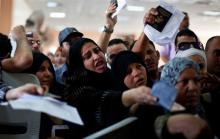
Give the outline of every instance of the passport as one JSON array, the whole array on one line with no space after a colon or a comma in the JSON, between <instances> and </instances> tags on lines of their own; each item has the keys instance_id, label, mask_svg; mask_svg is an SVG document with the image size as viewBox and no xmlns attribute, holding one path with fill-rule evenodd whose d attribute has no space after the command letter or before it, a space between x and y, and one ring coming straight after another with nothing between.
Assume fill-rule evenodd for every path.
<instances>
[{"instance_id":1,"label":"passport","mask_svg":"<svg viewBox=\"0 0 220 139\"><path fill-rule=\"evenodd\" d=\"M173 86L168 85L166 82L159 81L155 83L152 88L152 95L158 98L158 101L159 105L160 105L166 109L170 111L171 111L171 109L175 101L177 94L176 88Z\"/></svg>"},{"instance_id":2,"label":"passport","mask_svg":"<svg viewBox=\"0 0 220 139\"><path fill-rule=\"evenodd\" d=\"M155 20L153 24L149 23L150 27L151 26L160 32L162 32L167 23L171 17L172 15L173 14L164 8L160 6L159 5L156 9L158 12L158 14L155 18Z\"/></svg>"}]
</instances>

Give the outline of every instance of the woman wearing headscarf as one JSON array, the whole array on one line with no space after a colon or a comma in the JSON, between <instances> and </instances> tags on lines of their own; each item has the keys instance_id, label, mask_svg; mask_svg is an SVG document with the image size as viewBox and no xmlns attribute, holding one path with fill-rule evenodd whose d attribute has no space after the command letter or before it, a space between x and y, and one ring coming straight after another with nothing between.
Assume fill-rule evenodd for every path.
<instances>
[{"instance_id":1,"label":"woman wearing headscarf","mask_svg":"<svg viewBox=\"0 0 220 139\"><path fill-rule=\"evenodd\" d=\"M194 43L190 42L192 43L181 43L179 44L180 50L178 50L175 57L183 57L188 58L194 61L198 64L200 69L201 83L201 92L203 93L207 93L209 90L209 86L208 88L207 83L209 79L208 76L210 75L207 72L207 60L206 55L204 49L201 49L204 47L199 46L202 44L198 43ZM183 49L184 48L186 49Z\"/></svg>"},{"instance_id":2,"label":"woman wearing headscarf","mask_svg":"<svg viewBox=\"0 0 220 139\"><path fill-rule=\"evenodd\" d=\"M113 60L111 67L112 72L118 84L118 90L124 91L127 90L136 88L142 86L150 86L153 84L148 80L149 76L147 71L146 66L142 58L137 54L131 51L123 51L119 53L118 53ZM155 105L137 104L132 109L133 114L138 117L137 125L133 131L137 133L137 138L141 137L146 136L146 134L145 130L149 131L148 132L147 138L156 138L156 137L154 133L154 127L153 129L154 122L157 116L165 114L163 108Z\"/></svg>"},{"instance_id":3,"label":"woman wearing headscarf","mask_svg":"<svg viewBox=\"0 0 220 139\"><path fill-rule=\"evenodd\" d=\"M40 83L40 85L44 90L44 96L47 93L55 94L51 96L55 96L60 99L62 95L63 90L63 86L55 81L55 73L51 60L45 55L40 52L33 52L33 62L30 68L27 69L23 72L34 74L38 79ZM59 119L49 116L45 114L42 114L41 119L41 127L40 138L46 138L51 136L52 130L53 125L62 124L63 124L63 121Z\"/></svg>"},{"instance_id":4,"label":"woman wearing headscarf","mask_svg":"<svg viewBox=\"0 0 220 139\"><path fill-rule=\"evenodd\" d=\"M198 64L191 60L186 58L180 58L176 57L165 65L162 71L160 80L167 83L167 84L171 86L175 86L177 94L176 101L178 103L185 107L185 109L184 113L188 113L196 115L205 120L207 120L205 111L200 101L200 70ZM205 131L201 131L201 135L209 132L204 130Z\"/></svg>"},{"instance_id":5,"label":"woman wearing headscarf","mask_svg":"<svg viewBox=\"0 0 220 139\"><path fill-rule=\"evenodd\" d=\"M202 117L204 117L204 110L201 106L200 101L200 70L198 64L191 60L184 58L174 58L174 59L167 63L164 67L162 71L160 80L163 81L172 86L175 86L177 93L176 102L184 106L188 112L189 111L191 113L198 114Z\"/></svg>"},{"instance_id":6,"label":"woman wearing headscarf","mask_svg":"<svg viewBox=\"0 0 220 139\"><path fill-rule=\"evenodd\" d=\"M111 70L113 74L113 76L117 82L118 84L118 89L123 91L126 90L140 86L147 86L151 87L152 85L152 84L148 78L149 78L148 72L146 68L146 66L142 58L137 54L131 51L123 51L116 55L116 56L113 61L111 66Z\"/></svg>"},{"instance_id":7,"label":"woman wearing headscarf","mask_svg":"<svg viewBox=\"0 0 220 139\"><path fill-rule=\"evenodd\" d=\"M65 93L65 97L69 103L77 108L82 119L85 124L83 128L82 133L76 132L79 133L78 137L81 137L98 130L117 122L129 116L129 109L133 104L138 103L154 103L156 99L149 95L149 89L141 87L134 90L124 91L126 92L118 91L111 91L115 87L115 83L113 81L110 70L107 68L107 64L105 60L104 54L100 48L93 40L86 38L78 38L71 46L69 56L69 62L67 83L67 87Z\"/></svg>"},{"instance_id":8,"label":"woman wearing headscarf","mask_svg":"<svg viewBox=\"0 0 220 139\"><path fill-rule=\"evenodd\" d=\"M33 61L32 66L24 71L24 72L29 73L36 75L39 81L42 88L44 88L45 93L48 92L52 93L53 94L60 95L61 97L61 93L64 86L56 82L55 78L56 78L54 69L52 64L49 58L45 55L39 52L33 52Z\"/></svg>"},{"instance_id":9,"label":"woman wearing headscarf","mask_svg":"<svg viewBox=\"0 0 220 139\"><path fill-rule=\"evenodd\" d=\"M216 111L215 107L217 108L216 102L219 102L218 97L216 97L217 91L213 91L214 89L212 88L216 88L217 85L215 83L216 77L207 72L207 60L205 52L203 49L197 49L201 47L196 46L198 47L192 47L188 49L178 51L175 57L185 57L190 59L194 61L198 64L200 69L200 73L201 79L200 78L201 88L201 102L203 105L206 111L206 115L207 119L209 119L210 124L214 129L214 130L218 131L219 127L218 129L219 122L217 122L219 118L215 115ZM193 45L193 43L186 43L182 45ZM213 92L215 93L210 93Z\"/></svg>"}]
</instances>

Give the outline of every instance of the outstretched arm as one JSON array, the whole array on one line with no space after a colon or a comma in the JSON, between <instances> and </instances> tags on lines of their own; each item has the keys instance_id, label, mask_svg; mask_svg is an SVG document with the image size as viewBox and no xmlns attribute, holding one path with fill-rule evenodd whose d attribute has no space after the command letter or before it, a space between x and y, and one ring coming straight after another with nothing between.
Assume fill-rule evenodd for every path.
<instances>
[{"instance_id":1,"label":"outstretched arm","mask_svg":"<svg viewBox=\"0 0 220 139\"><path fill-rule=\"evenodd\" d=\"M6 92L6 97L5 95L6 100L12 100L17 99L22 96L22 95L26 93L27 95L27 93L30 94L43 95L44 93L43 94L43 89L39 86L32 84L28 84L12 89L10 89L10 90Z\"/></svg>"},{"instance_id":2,"label":"outstretched arm","mask_svg":"<svg viewBox=\"0 0 220 139\"><path fill-rule=\"evenodd\" d=\"M157 102L157 98L151 95L151 89L145 86L142 86L135 88L127 90L128 91L123 92L122 97L122 102L125 107L131 107L132 105L139 104L146 104L155 105Z\"/></svg>"}]
</instances>

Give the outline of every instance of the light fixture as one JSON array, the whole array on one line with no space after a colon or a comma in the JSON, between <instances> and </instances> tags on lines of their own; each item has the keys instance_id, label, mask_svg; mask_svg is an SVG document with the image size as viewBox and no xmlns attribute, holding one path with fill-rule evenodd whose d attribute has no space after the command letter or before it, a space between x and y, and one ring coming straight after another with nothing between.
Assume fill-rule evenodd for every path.
<instances>
[{"instance_id":1,"label":"light fixture","mask_svg":"<svg viewBox=\"0 0 220 139\"><path fill-rule=\"evenodd\" d=\"M144 7L140 6L128 6L126 7L128 11L141 12L142 12L146 9Z\"/></svg>"},{"instance_id":2,"label":"light fixture","mask_svg":"<svg viewBox=\"0 0 220 139\"><path fill-rule=\"evenodd\" d=\"M55 2L49 1L51 2L47 2L47 7L51 8L58 7L58 3L56 2Z\"/></svg>"},{"instance_id":3,"label":"light fixture","mask_svg":"<svg viewBox=\"0 0 220 139\"><path fill-rule=\"evenodd\" d=\"M217 11L213 10L207 10L209 11L204 11L202 14L202 15L207 16L214 16L212 17L220 16L220 11L215 10Z\"/></svg>"},{"instance_id":4,"label":"light fixture","mask_svg":"<svg viewBox=\"0 0 220 139\"><path fill-rule=\"evenodd\" d=\"M49 16L52 18L65 18L66 17L66 13L62 12L51 12Z\"/></svg>"}]
</instances>

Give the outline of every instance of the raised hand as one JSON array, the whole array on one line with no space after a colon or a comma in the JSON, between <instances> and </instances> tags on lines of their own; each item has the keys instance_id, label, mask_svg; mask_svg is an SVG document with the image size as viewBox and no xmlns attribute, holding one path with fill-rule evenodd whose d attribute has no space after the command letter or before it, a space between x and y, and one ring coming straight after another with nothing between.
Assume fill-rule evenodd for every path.
<instances>
[{"instance_id":1,"label":"raised hand","mask_svg":"<svg viewBox=\"0 0 220 139\"><path fill-rule=\"evenodd\" d=\"M113 30L114 27L117 22L117 17L116 15L113 19L112 16L112 15L115 11L116 13L116 8L117 8L115 4L113 3L111 3L107 9L106 12L105 16L106 14L106 26L109 30Z\"/></svg>"}]
</instances>

